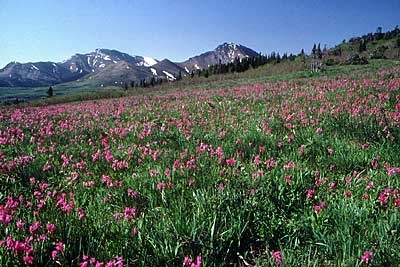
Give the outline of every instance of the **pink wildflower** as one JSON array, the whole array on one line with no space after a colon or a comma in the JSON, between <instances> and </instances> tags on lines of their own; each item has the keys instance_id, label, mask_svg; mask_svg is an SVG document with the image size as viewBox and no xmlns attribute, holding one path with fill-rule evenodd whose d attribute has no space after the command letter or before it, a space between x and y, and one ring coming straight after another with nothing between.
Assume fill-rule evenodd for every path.
<instances>
[{"instance_id":1,"label":"pink wildflower","mask_svg":"<svg viewBox=\"0 0 400 267\"><path fill-rule=\"evenodd\" d=\"M390 189L385 189L384 191L380 193L378 198L379 200L381 205L386 205L389 199L390 195Z\"/></svg>"},{"instance_id":2,"label":"pink wildflower","mask_svg":"<svg viewBox=\"0 0 400 267\"><path fill-rule=\"evenodd\" d=\"M395 167L391 168L388 168L387 172L389 176L395 175L396 174L400 174L400 167Z\"/></svg>"},{"instance_id":3,"label":"pink wildflower","mask_svg":"<svg viewBox=\"0 0 400 267\"><path fill-rule=\"evenodd\" d=\"M137 194L137 192L135 192L135 191L131 189L127 189L127 192L128 196L133 197L131 198L136 198Z\"/></svg>"},{"instance_id":4,"label":"pink wildflower","mask_svg":"<svg viewBox=\"0 0 400 267\"><path fill-rule=\"evenodd\" d=\"M50 223L49 222L46 226L46 228L49 233L53 233L55 231L56 227L54 224Z\"/></svg>"},{"instance_id":5,"label":"pink wildflower","mask_svg":"<svg viewBox=\"0 0 400 267\"><path fill-rule=\"evenodd\" d=\"M234 158L228 158L230 159L226 159L226 162L227 166L231 166L235 165L236 161Z\"/></svg>"},{"instance_id":6,"label":"pink wildflower","mask_svg":"<svg viewBox=\"0 0 400 267\"><path fill-rule=\"evenodd\" d=\"M36 231L40 228L40 223L39 221L35 221L29 228L30 233L32 233Z\"/></svg>"},{"instance_id":7,"label":"pink wildflower","mask_svg":"<svg viewBox=\"0 0 400 267\"><path fill-rule=\"evenodd\" d=\"M53 261L54 260L56 259L58 255L58 251L57 250L53 250L51 253L51 257Z\"/></svg>"},{"instance_id":8,"label":"pink wildflower","mask_svg":"<svg viewBox=\"0 0 400 267\"><path fill-rule=\"evenodd\" d=\"M293 181L292 182L292 177L289 175L285 175L285 177L284 177L286 182L290 185L292 185Z\"/></svg>"},{"instance_id":9,"label":"pink wildflower","mask_svg":"<svg viewBox=\"0 0 400 267\"><path fill-rule=\"evenodd\" d=\"M400 207L400 198L396 198L395 200L394 198L394 204L396 207Z\"/></svg>"},{"instance_id":10,"label":"pink wildflower","mask_svg":"<svg viewBox=\"0 0 400 267\"><path fill-rule=\"evenodd\" d=\"M312 189L307 189L307 198L309 199L313 198L313 197L315 193L316 192Z\"/></svg>"},{"instance_id":11,"label":"pink wildflower","mask_svg":"<svg viewBox=\"0 0 400 267\"><path fill-rule=\"evenodd\" d=\"M80 220L82 220L86 215L85 211L81 208L78 208L77 211L79 219Z\"/></svg>"},{"instance_id":12,"label":"pink wildflower","mask_svg":"<svg viewBox=\"0 0 400 267\"><path fill-rule=\"evenodd\" d=\"M22 229L20 228L24 227L25 223L23 221L19 220L16 222L16 224L18 229Z\"/></svg>"},{"instance_id":13,"label":"pink wildflower","mask_svg":"<svg viewBox=\"0 0 400 267\"><path fill-rule=\"evenodd\" d=\"M271 159L268 159L265 161L266 169L270 169L276 166L276 160L275 162L274 158L269 158Z\"/></svg>"},{"instance_id":14,"label":"pink wildflower","mask_svg":"<svg viewBox=\"0 0 400 267\"><path fill-rule=\"evenodd\" d=\"M53 167L49 164L45 164L47 165L44 165L42 169L43 171L47 171L51 169Z\"/></svg>"},{"instance_id":15,"label":"pink wildflower","mask_svg":"<svg viewBox=\"0 0 400 267\"><path fill-rule=\"evenodd\" d=\"M124 211L124 218L127 220L132 220L136 215L136 210L135 208L127 207L126 207Z\"/></svg>"},{"instance_id":16,"label":"pink wildflower","mask_svg":"<svg viewBox=\"0 0 400 267\"><path fill-rule=\"evenodd\" d=\"M33 260L34 260L33 256L29 255L25 255L23 258L24 263L29 265L33 265Z\"/></svg>"},{"instance_id":17,"label":"pink wildflower","mask_svg":"<svg viewBox=\"0 0 400 267\"><path fill-rule=\"evenodd\" d=\"M314 207L314 211L317 213L321 211L321 209L322 209L320 205L315 205Z\"/></svg>"},{"instance_id":18,"label":"pink wildflower","mask_svg":"<svg viewBox=\"0 0 400 267\"><path fill-rule=\"evenodd\" d=\"M183 262L183 266L197 267L201 267L202 262L202 258L200 255L196 257L196 261L193 261L190 257L186 256L184 258Z\"/></svg>"},{"instance_id":19,"label":"pink wildflower","mask_svg":"<svg viewBox=\"0 0 400 267\"><path fill-rule=\"evenodd\" d=\"M365 251L361 258L361 262L364 263L364 262L367 263L371 260L372 256L373 255L371 251Z\"/></svg>"},{"instance_id":20,"label":"pink wildflower","mask_svg":"<svg viewBox=\"0 0 400 267\"><path fill-rule=\"evenodd\" d=\"M283 263L282 255L280 251L276 251L272 253L272 258L274 258L276 264L279 265Z\"/></svg>"},{"instance_id":21,"label":"pink wildflower","mask_svg":"<svg viewBox=\"0 0 400 267\"><path fill-rule=\"evenodd\" d=\"M183 265L186 266L190 266L191 262L192 264L192 259L190 257L186 256L185 256L183 261Z\"/></svg>"},{"instance_id":22,"label":"pink wildflower","mask_svg":"<svg viewBox=\"0 0 400 267\"><path fill-rule=\"evenodd\" d=\"M366 186L366 190L368 190L374 187L374 182L372 181Z\"/></svg>"}]
</instances>

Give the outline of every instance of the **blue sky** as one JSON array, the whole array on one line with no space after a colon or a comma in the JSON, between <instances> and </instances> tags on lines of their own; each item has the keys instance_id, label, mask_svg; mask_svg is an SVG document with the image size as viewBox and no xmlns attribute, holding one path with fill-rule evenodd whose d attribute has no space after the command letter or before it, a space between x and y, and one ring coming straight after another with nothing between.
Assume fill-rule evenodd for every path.
<instances>
[{"instance_id":1,"label":"blue sky","mask_svg":"<svg viewBox=\"0 0 400 267\"><path fill-rule=\"evenodd\" d=\"M367 1L349 0L330 1L320 0L191 0L60 0L0 0L0 69L11 61L25 62L46 61L61 61L70 57L76 53L86 53L98 48L116 49L129 54L149 56L159 59L168 58L175 61L183 61L189 57L212 49L226 41L242 44L262 53L279 52L298 53L303 47L307 53L315 42L330 47L340 43L344 39L370 32L375 32L378 26L382 27L383 31L392 30L396 25L400 25L400 0Z\"/></svg>"}]
</instances>

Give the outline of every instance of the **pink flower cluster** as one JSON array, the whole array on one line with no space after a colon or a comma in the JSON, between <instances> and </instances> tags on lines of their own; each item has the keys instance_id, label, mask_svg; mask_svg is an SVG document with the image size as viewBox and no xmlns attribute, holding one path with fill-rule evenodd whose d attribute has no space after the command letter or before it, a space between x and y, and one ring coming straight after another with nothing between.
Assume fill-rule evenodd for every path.
<instances>
[{"instance_id":1,"label":"pink flower cluster","mask_svg":"<svg viewBox=\"0 0 400 267\"><path fill-rule=\"evenodd\" d=\"M199 256L197 256L195 261L191 258L187 256L183 258L185 259L183 261L183 266L196 267L201 267L202 263L202 258L199 254Z\"/></svg>"},{"instance_id":2,"label":"pink flower cluster","mask_svg":"<svg viewBox=\"0 0 400 267\"><path fill-rule=\"evenodd\" d=\"M104 262L100 261L93 257L90 257L86 255L85 254L82 258L82 260L79 265L79 267L123 267L124 265L122 257L116 256L115 259L113 259L107 262Z\"/></svg>"}]
</instances>

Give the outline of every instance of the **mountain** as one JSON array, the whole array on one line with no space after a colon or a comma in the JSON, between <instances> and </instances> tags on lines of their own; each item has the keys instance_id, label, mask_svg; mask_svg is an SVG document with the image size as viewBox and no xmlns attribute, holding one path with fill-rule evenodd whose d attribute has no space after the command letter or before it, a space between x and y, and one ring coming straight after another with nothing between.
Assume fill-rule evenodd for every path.
<instances>
[{"instance_id":1,"label":"mountain","mask_svg":"<svg viewBox=\"0 0 400 267\"><path fill-rule=\"evenodd\" d=\"M151 67L150 70L151 70L153 75L157 76L162 75L160 76L164 76L169 80L175 80L179 72L184 73L185 71L186 70L177 64L167 59L164 59Z\"/></svg>"},{"instance_id":2,"label":"mountain","mask_svg":"<svg viewBox=\"0 0 400 267\"><path fill-rule=\"evenodd\" d=\"M45 86L55 84L62 82L66 82L74 80L84 75L83 73L76 73L72 72L67 69L62 65L55 63L49 62L45 62L27 63L23 64L16 62L11 62L3 68L0 72L0 86L19 87L17 86L26 87Z\"/></svg>"},{"instance_id":3,"label":"mountain","mask_svg":"<svg viewBox=\"0 0 400 267\"><path fill-rule=\"evenodd\" d=\"M218 46L215 50L206 52L200 55L191 58L178 64L182 67L185 68L186 72L190 72L193 70L203 69L207 68L212 65L229 63L234 61L237 57L240 59L248 57L254 57L260 55L253 50L242 45L237 44L233 43L224 43Z\"/></svg>"},{"instance_id":4,"label":"mountain","mask_svg":"<svg viewBox=\"0 0 400 267\"><path fill-rule=\"evenodd\" d=\"M49 86L62 83L74 81L90 80L99 85L120 85L126 82L138 81L144 79L150 79L154 77L170 80L175 80L179 73L191 72L192 70L203 69L214 64L231 62L237 58L257 56L256 52L244 46L231 43L224 43L213 50L191 58L181 63L175 63L167 59L159 61L150 57L142 56L133 56L116 50L106 49L97 49L92 52L84 54L75 54L70 58L62 62L35 62L23 63L11 62L2 69L0 69L0 87L30 87Z\"/></svg>"}]
</instances>

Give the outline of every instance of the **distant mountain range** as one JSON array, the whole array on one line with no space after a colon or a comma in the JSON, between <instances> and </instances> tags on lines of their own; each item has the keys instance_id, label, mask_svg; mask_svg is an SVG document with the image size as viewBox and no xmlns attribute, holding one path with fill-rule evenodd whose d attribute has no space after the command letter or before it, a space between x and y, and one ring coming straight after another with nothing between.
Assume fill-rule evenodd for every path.
<instances>
[{"instance_id":1,"label":"distant mountain range","mask_svg":"<svg viewBox=\"0 0 400 267\"><path fill-rule=\"evenodd\" d=\"M2 69L0 69L0 87L29 87L50 86L62 83L74 81L82 81L87 79L91 80L100 86L114 85L132 81L137 82L143 79L150 79L153 77L171 80L175 80L180 72L184 75L200 69L204 69L211 65L221 63L223 64L233 62L237 57L241 58L257 56L259 54L251 49L244 46L233 43L225 43L220 45L215 49L190 58L183 62L173 62L167 59L159 61L150 57L142 56L133 56L119 51L107 49L97 49L93 52L85 54L75 54L69 59L62 62L34 62L24 63L12 62L8 64Z\"/></svg>"}]
</instances>

